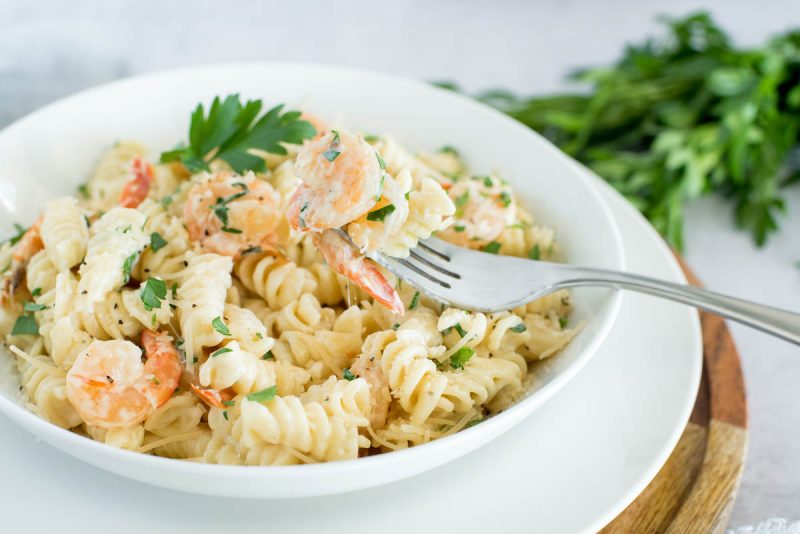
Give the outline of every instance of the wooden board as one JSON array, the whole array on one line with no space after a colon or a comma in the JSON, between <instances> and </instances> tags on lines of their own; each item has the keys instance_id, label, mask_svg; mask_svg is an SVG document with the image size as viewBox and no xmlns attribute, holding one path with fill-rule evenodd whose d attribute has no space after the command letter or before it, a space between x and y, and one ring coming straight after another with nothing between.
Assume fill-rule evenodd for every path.
<instances>
[{"instance_id":1,"label":"wooden board","mask_svg":"<svg viewBox=\"0 0 800 534\"><path fill-rule=\"evenodd\" d=\"M738 353L724 321L717 316L701 312L704 352L703 373L697 399L689 422L672 454L654 479L632 504L600 532L605 533L681 533L694 532L715 533L725 530L737 492L744 465L747 446L747 409L745 389ZM682 260L678 258L691 284L700 285L697 279Z\"/></svg>"}]
</instances>

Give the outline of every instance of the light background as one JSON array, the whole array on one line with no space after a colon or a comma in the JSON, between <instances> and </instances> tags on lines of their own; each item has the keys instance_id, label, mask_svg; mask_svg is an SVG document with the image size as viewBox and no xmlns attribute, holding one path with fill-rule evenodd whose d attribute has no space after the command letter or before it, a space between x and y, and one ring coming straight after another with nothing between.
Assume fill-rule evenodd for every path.
<instances>
[{"instance_id":1,"label":"light background","mask_svg":"<svg viewBox=\"0 0 800 534\"><path fill-rule=\"evenodd\" d=\"M705 6L740 44L756 44L772 33L800 24L796 0L764 2L711 0L704 2L677 0L666 2L546 0L541 2L433 1L381 2L377 1L215 2L210 0L87 2L48 0L31 2L0 0L0 127L47 102L98 83L141 72L202 63L247 60L312 61L362 67L425 80L453 80L472 90L500 87L531 93L563 89L563 77L571 68L614 60L626 42L637 41L656 30L656 14L682 14ZM751 433L747 467L730 526L752 523L773 515L800 519L800 348L734 325L732 329L743 359L749 399ZM730 206L717 199L704 199L693 204L688 211L686 257L708 287L800 311L800 271L795 264L800 258L800 189L790 194L789 215L782 221L783 231L761 250L752 246L749 236L733 230ZM0 469L14 459L0 457Z\"/></svg>"}]
</instances>

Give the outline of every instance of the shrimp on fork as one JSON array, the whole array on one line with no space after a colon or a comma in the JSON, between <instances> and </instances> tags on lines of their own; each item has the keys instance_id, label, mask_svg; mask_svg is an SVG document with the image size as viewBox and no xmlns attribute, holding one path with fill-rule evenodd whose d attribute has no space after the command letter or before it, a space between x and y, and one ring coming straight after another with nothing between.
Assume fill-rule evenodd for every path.
<instances>
[{"instance_id":1,"label":"shrimp on fork","mask_svg":"<svg viewBox=\"0 0 800 534\"><path fill-rule=\"evenodd\" d=\"M120 196L119 205L128 208L136 208L146 199L154 176L154 169L152 165L140 157L136 157L131 160L131 176L125 184Z\"/></svg>"},{"instance_id":2,"label":"shrimp on fork","mask_svg":"<svg viewBox=\"0 0 800 534\"><path fill-rule=\"evenodd\" d=\"M297 157L294 170L303 181L289 201L287 216L291 227L298 231L311 231L317 248L332 269L348 278L394 312L402 313L404 308L400 297L374 262L368 259L349 241L333 231L357 219L368 212L380 202L384 180L392 178L385 175L378 155L362 138L343 132L332 131L304 145Z\"/></svg>"},{"instance_id":3,"label":"shrimp on fork","mask_svg":"<svg viewBox=\"0 0 800 534\"><path fill-rule=\"evenodd\" d=\"M132 342L123 340L93 341L78 357L66 377L66 396L85 422L105 429L126 428L142 422L160 406L169 399L177 387L182 373L182 367L177 350L169 335L144 329L141 339L147 361L142 365L141 357L142 351Z\"/></svg>"}]
</instances>

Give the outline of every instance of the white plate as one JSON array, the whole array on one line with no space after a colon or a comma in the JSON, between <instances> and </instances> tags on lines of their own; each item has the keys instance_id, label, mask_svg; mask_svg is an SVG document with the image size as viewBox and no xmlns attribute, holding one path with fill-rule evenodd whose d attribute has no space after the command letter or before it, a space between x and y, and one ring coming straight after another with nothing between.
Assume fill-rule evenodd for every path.
<instances>
[{"instance_id":1,"label":"white plate","mask_svg":"<svg viewBox=\"0 0 800 534\"><path fill-rule=\"evenodd\" d=\"M0 417L0 500L3 510L2 523L7 531L46 531L57 521L61 532L82 532L113 525L117 533L263 531L288 533L427 532L491 533L544 532L551 534L595 531L615 516L644 488L667 458L686 423L695 398L701 370L701 338L697 314L691 309L646 297L626 293L617 323L595 358L555 398L510 431L479 450L432 471L389 486L337 496L277 502L263 502L193 496L131 482L90 467L40 442L6 419ZM622 198L603 187L624 235L631 270L683 282L675 260L653 230Z\"/></svg>"},{"instance_id":2,"label":"white plate","mask_svg":"<svg viewBox=\"0 0 800 534\"><path fill-rule=\"evenodd\" d=\"M0 225L7 228L15 218L30 223L48 198L71 192L84 180L102 149L120 137L142 140L156 151L171 148L187 135L189 113L200 102L209 102L213 96L237 90L245 96L261 98L268 107L280 102L302 103L304 109L330 121L341 115L348 127L367 132L390 133L413 150L433 150L446 143L460 148L476 174L495 170L508 179L539 221L557 228L558 241L572 263L620 270L625 263L619 232L607 206L589 180L557 149L518 123L467 98L417 82L367 72L324 66L284 64L256 64L205 67L154 74L120 81L75 95L35 112L0 133L0 206ZM110 448L48 424L0 394L0 411L41 438L68 453L100 467L137 480L191 492L244 497L297 497L350 491L400 479L446 463L478 447L508 430L554 395L591 358L608 333L619 308L620 295L610 290L582 289L574 292L572 322L586 321L584 328L563 352L536 367L536 390L525 400L480 425L441 440L412 449L345 462L277 468L249 468L180 462Z\"/></svg>"}]
</instances>

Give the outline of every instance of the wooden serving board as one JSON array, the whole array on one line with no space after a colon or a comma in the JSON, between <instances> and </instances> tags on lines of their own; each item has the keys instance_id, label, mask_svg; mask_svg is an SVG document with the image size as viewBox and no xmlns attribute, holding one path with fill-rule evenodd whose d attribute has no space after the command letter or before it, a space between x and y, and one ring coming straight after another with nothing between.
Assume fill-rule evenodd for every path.
<instances>
[{"instance_id":1,"label":"wooden serving board","mask_svg":"<svg viewBox=\"0 0 800 534\"><path fill-rule=\"evenodd\" d=\"M704 352L703 371L698 395L690 420L670 457L654 479L634 502L600 532L607 533L683 533L693 532L712 533L722 532L726 527L737 492L744 465L748 441L746 396L738 352L724 321L717 316L701 312ZM700 285L698 280L682 260L678 258L690 284Z\"/></svg>"}]
</instances>

